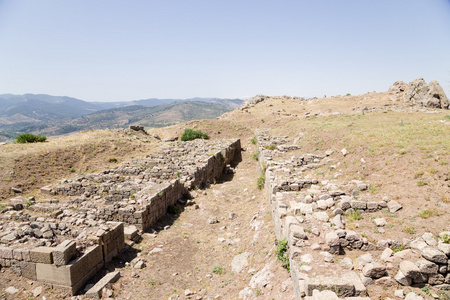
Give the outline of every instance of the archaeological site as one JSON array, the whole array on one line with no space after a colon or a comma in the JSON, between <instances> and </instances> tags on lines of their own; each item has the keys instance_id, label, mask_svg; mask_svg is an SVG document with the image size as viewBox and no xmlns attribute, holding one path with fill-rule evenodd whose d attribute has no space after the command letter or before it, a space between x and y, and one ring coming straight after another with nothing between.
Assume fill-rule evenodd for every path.
<instances>
[{"instance_id":1,"label":"archaeological site","mask_svg":"<svg viewBox=\"0 0 450 300\"><path fill-rule=\"evenodd\" d=\"M241 107L212 120L197 120L162 128L131 127L126 129L92 130L54 137L43 143L24 144L4 143L0 145L0 299L251 299L361 300L366 299L450 299L450 121L449 100L438 82L420 78L408 83L397 81L385 92L370 92L360 95L341 95L316 98L259 95L245 101ZM203 131L210 137L183 141L181 137L186 128Z\"/></svg>"}]
</instances>

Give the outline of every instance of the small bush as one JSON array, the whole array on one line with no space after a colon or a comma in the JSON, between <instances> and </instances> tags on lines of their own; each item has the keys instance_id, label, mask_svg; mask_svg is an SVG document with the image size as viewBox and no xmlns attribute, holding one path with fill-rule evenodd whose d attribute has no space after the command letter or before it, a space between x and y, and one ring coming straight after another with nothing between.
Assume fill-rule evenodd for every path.
<instances>
[{"instance_id":1,"label":"small bush","mask_svg":"<svg viewBox=\"0 0 450 300\"><path fill-rule=\"evenodd\" d=\"M443 242L447 244L450 244L450 235L448 234L443 234L442 239Z\"/></svg>"},{"instance_id":2,"label":"small bush","mask_svg":"<svg viewBox=\"0 0 450 300\"><path fill-rule=\"evenodd\" d=\"M289 273L290 269L290 264L288 255L287 250L287 241L285 240L279 240L278 242L278 246L275 252L276 252L278 260L280 260L282 263L283 268L287 269Z\"/></svg>"},{"instance_id":3,"label":"small bush","mask_svg":"<svg viewBox=\"0 0 450 300\"><path fill-rule=\"evenodd\" d=\"M397 253L406 249L402 246L394 246L389 248L391 248L391 251L392 249L394 253Z\"/></svg>"},{"instance_id":4,"label":"small bush","mask_svg":"<svg viewBox=\"0 0 450 300\"><path fill-rule=\"evenodd\" d=\"M224 270L222 266L218 265L216 265L215 267L214 265L212 272L218 274L219 274L219 275L224 273Z\"/></svg>"},{"instance_id":5,"label":"small bush","mask_svg":"<svg viewBox=\"0 0 450 300\"><path fill-rule=\"evenodd\" d=\"M196 139L209 139L209 138L208 134L201 132L203 131L198 130L194 130L187 128L186 128L182 136L181 137L181 141L190 141Z\"/></svg>"},{"instance_id":6,"label":"small bush","mask_svg":"<svg viewBox=\"0 0 450 300\"><path fill-rule=\"evenodd\" d=\"M116 163L119 161L115 158L111 158L107 161L109 162L112 163Z\"/></svg>"},{"instance_id":7,"label":"small bush","mask_svg":"<svg viewBox=\"0 0 450 300\"><path fill-rule=\"evenodd\" d=\"M420 217L424 219L426 219L434 215L435 213L435 211L431 210L425 210L423 211L419 214L419 218Z\"/></svg>"},{"instance_id":8,"label":"small bush","mask_svg":"<svg viewBox=\"0 0 450 300\"><path fill-rule=\"evenodd\" d=\"M350 221L360 220L364 217L362 217L359 210L355 209L350 209L346 212L346 216L350 219Z\"/></svg>"},{"instance_id":9,"label":"small bush","mask_svg":"<svg viewBox=\"0 0 450 300\"><path fill-rule=\"evenodd\" d=\"M257 187L260 191L261 190L264 188L265 180L265 173L261 172L261 176L258 178L257 179Z\"/></svg>"},{"instance_id":10,"label":"small bush","mask_svg":"<svg viewBox=\"0 0 450 300\"><path fill-rule=\"evenodd\" d=\"M275 150L276 149L276 145L274 144L270 144L272 145L265 145L264 148L268 150Z\"/></svg>"},{"instance_id":11,"label":"small bush","mask_svg":"<svg viewBox=\"0 0 450 300\"><path fill-rule=\"evenodd\" d=\"M257 144L257 140L255 136L253 138L252 136L251 142L254 146L255 145Z\"/></svg>"},{"instance_id":12,"label":"small bush","mask_svg":"<svg viewBox=\"0 0 450 300\"><path fill-rule=\"evenodd\" d=\"M257 162L259 160L258 156L259 158L259 152L256 153L253 153L252 155L252 159L256 160Z\"/></svg>"},{"instance_id":13,"label":"small bush","mask_svg":"<svg viewBox=\"0 0 450 300\"><path fill-rule=\"evenodd\" d=\"M403 232L411 234L415 234L416 233L416 229L412 226L408 225L404 227L403 228Z\"/></svg>"},{"instance_id":14,"label":"small bush","mask_svg":"<svg viewBox=\"0 0 450 300\"><path fill-rule=\"evenodd\" d=\"M418 186L423 186L428 185L428 183L424 181L419 180L417 183Z\"/></svg>"},{"instance_id":15,"label":"small bush","mask_svg":"<svg viewBox=\"0 0 450 300\"><path fill-rule=\"evenodd\" d=\"M168 213L172 215L176 215L180 213L181 211L179 207L178 209L178 207L174 205L170 205L169 207L168 205L167 212Z\"/></svg>"},{"instance_id":16,"label":"small bush","mask_svg":"<svg viewBox=\"0 0 450 300\"><path fill-rule=\"evenodd\" d=\"M36 135L29 133L23 133L16 137L14 141L16 143L28 143L45 142L47 138L43 135L42 134Z\"/></svg>"}]
</instances>

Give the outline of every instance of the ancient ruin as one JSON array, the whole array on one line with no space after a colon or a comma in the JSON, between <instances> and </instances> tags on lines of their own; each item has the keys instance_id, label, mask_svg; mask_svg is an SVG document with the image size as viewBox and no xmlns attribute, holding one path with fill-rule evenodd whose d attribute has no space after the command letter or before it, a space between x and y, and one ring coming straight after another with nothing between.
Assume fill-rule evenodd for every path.
<instances>
[{"instance_id":1,"label":"ancient ruin","mask_svg":"<svg viewBox=\"0 0 450 300\"><path fill-rule=\"evenodd\" d=\"M166 214L168 208L179 202L184 204L188 197L189 191L215 181L223 172L227 165L239 161L241 148L239 140L219 140L213 141L196 140L188 142L169 143L161 154L128 163L115 168L69 180L61 180L59 185L42 187L42 197L25 199L19 196L10 200L10 204L0 214L2 233L0 237L0 266L13 269L15 273L26 278L50 284L55 288L60 288L75 295L93 275L124 249L125 238L133 239L139 230L148 230L160 218Z\"/></svg>"}]
</instances>

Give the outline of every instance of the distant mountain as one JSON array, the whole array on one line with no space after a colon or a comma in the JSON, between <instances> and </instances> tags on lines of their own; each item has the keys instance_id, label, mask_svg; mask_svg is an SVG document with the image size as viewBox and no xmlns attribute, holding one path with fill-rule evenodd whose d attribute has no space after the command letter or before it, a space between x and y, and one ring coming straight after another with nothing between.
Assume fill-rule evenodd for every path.
<instances>
[{"instance_id":1,"label":"distant mountain","mask_svg":"<svg viewBox=\"0 0 450 300\"><path fill-rule=\"evenodd\" d=\"M92 103L69 97L52 96L41 94L36 95L32 94L18 95L4 94L0 96L0 117L8 117L17 114L23 115L23 116L43 121L68 118L76 118L103 109L109 108L109 104L96 103Z\"/></svg>"},{"instance_id":2,"label":"distant mountain","mask_svg":"<svg viewBox=\"0 0 450 300\"><path fill-rule=\"evenodd\" d=\"M0 98L0 141L8 140L23 132L43 133L50 135L64 134L80 130L113 128L124 127L137 124L149 127L161 127L196 119L206 119L215 118L227 111L239 107L244 101L239 99L201 98L179 99L159 99L153 98L133 101L111 102L88 102L74 98L62 96L54 96L42 94L28 94L22 95L2 94Z\"/></svg>"}]
</instances>

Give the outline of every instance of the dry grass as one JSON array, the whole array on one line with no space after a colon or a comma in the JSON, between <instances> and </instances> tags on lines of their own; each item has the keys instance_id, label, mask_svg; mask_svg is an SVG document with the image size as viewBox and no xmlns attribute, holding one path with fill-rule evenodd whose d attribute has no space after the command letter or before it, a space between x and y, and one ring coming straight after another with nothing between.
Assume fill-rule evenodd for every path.
<instances>
[{"instance_id":1,"label":"dry grass","mask_svg":"<svg viewBox=\"0 0 450 300\"><path fill-rule=\"evenodd\" d=\"M9 144L0 146L0 177L5 179L0 182L0 200L12 197L11 187L20 185L26 194L36 195L39 189L47 184L54 183L58 180L95 172L109 168L113 165L115 160L122 162L129 160L133 157L143 156L145 154L152 153L158 149L154 144L119 134L117 130L100 130L94 131L81 132L63 137L49 138L48 142L35 144ZM146 135L140 137L146 140Z\"/></svg>"}]
</instances>

